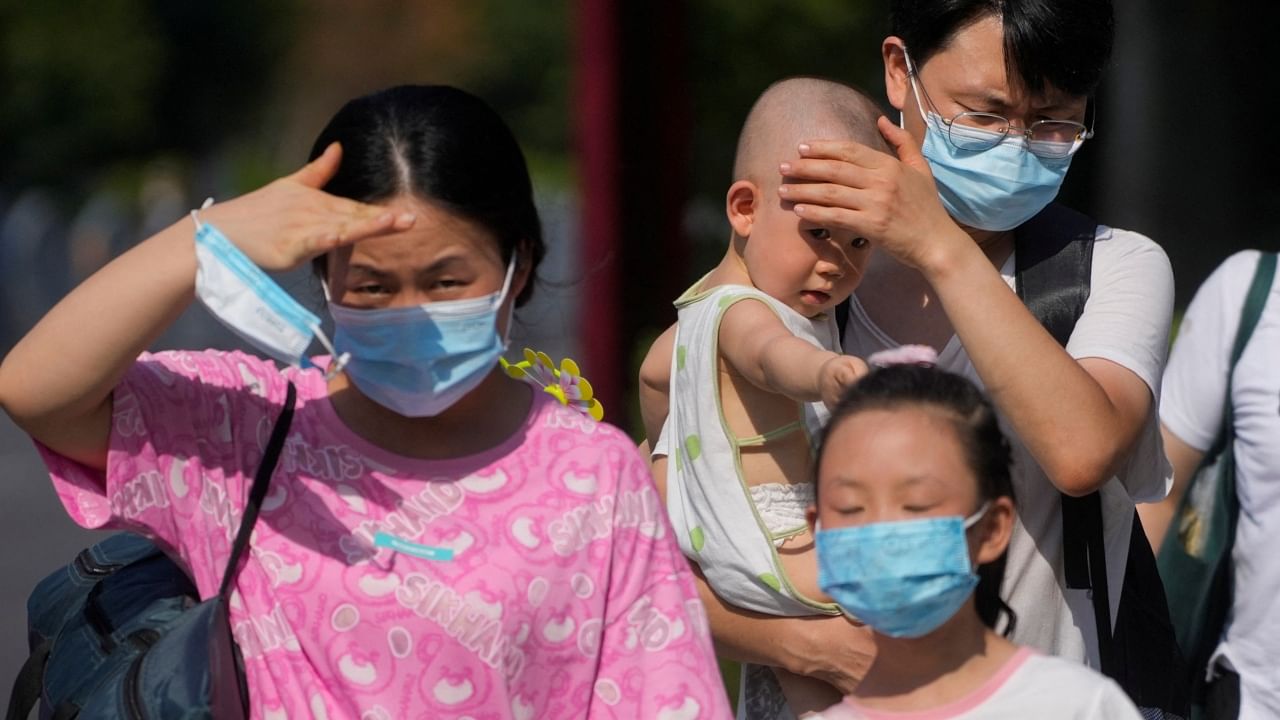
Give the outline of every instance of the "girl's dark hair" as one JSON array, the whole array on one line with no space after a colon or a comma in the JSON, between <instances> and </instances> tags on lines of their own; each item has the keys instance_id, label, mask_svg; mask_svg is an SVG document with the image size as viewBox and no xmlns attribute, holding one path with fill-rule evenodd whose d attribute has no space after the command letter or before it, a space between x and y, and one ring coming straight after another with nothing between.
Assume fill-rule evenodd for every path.
<instances>
[{"instance_id":1,"label":"girl's dark hair","mask_svg":"<svg viewBox=\"0 0 1280 720\"><path fill-rule=\"evenodd\" d=\"M933 54L947 46L955 33L973 22L994 15L1002 20L1007 74L1010 79L1018 78L1029 92L1040 93L1049 85L1072 95L1089 95L1093 93L1110 58L1114 39L1114 20L1111 0L892 0L890 12L890 32L903 40L917 67L922 66Z\"/></svg>"},{"instance_id":2,"label":"girl's dark hair","mask_svg":"<svg viewBox=\"0 0 1280 720\"><path fill-rule=\"evenodd\" d=\"M513 134L496 112L480 99L460 89L448 86L402 85L348 101L319 134L309 156L314 160L334 141L342 144L343 156L337 172L324 188L325 192L371 204L409 194L481 225L496 238L503 260L508 262L517 250L533 276L546 250L525 159ZM533 283L529 282L516 299L517 306L523 305L531 295ZM312 265L323 278L325 270L323 256Z\"/></svg>"},{"instance_id":3,"label":"girl's dark hair","mask_svg":"<svg viewBox=\"0 0 1280 720\"><path fill-rule=\"evenodd\" d=\"M964 377L929 366L913 365L893 365L874 370L851 387L832 412L831 418L821 435L815 468L819 467L833 430L845 419L867 410L893 410L905 407L927 407L950 420L973 474L977 480L980 501L988 501L1003 496L1013 499L1010 444L1001 430L993 407L978 388ZM979 566L975 602L979 616L988 627L994 628L1001 613L1006 615L1005 635L1012 634L1017 616L999 595L1007 558L1005 552L995 561Z\"/></svg>"}]
</instances>

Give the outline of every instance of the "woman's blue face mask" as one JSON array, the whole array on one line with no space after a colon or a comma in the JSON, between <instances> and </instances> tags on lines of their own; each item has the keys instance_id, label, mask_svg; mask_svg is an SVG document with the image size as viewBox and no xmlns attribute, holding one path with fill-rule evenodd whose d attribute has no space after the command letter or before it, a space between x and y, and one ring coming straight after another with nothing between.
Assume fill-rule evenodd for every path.
<instances>
[{"instance_id":1,"label":"woman's blue face mask","mask_svg":"<svg viewBox=\"0 0 1280 720\"><path fill-rule=\"evenodd\" d=\"M477 386L495 368L508 340L498 329L498 313L508 296L517 261L513 255L501 290L483 297L427 303L403 308L353 309L330 302L329 309L335 324L334 347L351 357L345 371L356 387L373 401L406 417L438 416Z\"/></svg>"}]
</instances>

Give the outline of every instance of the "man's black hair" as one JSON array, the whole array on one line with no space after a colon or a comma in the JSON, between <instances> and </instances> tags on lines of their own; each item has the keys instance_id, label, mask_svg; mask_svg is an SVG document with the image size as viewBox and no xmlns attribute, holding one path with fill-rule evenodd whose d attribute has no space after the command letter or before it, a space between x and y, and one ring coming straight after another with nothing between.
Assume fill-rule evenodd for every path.
<instances>
[{"instance_id":1,"label":"man's black hair","mask_svg":"<svg viewBox=\"0 0 1280 720\"><path fill-rule=\"evenodd\" d=\"M892 0L890 14L890 32L903 40L916 66L922 66L935 53L947 47L956 32L979 20L993 15L1000 18L1003 26L1005 58L1009 80L1017 79L1031 93L1039 93L1051 86L1072 95L1092 95L1110 58L1114 39L1114 19L1111 0Z\"/></svg>"}]
</instances>

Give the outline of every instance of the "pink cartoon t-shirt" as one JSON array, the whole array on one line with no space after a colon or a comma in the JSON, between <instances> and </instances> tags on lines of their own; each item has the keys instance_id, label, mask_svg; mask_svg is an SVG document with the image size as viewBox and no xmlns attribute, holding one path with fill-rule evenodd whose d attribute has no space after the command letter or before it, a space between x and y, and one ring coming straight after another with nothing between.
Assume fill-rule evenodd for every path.
<instances>
[{"instance_id":1,"label":"pink cartoon t-shirt","mask_svg":"<svg viewBox=\"0 0 1280 720\"><path fill-rule=\"evenodd\" d=\"M527 420L509 440L482 454L439 462L396 456L356 436L336 417L319 371L277 368L251 355L208 351L144 355L114 392L114 417L105 476L42 447L60 499L76 522L88 528L117 527L146 532L187 566L204 598L216 593L256 466L285 394L287 378L299 389L295 416L231 599L231 623L245 662L254 718L625 718L721 718L729 715L701 604L647 470L628 437L538 393Z\"/></svg>"}]
</instances>

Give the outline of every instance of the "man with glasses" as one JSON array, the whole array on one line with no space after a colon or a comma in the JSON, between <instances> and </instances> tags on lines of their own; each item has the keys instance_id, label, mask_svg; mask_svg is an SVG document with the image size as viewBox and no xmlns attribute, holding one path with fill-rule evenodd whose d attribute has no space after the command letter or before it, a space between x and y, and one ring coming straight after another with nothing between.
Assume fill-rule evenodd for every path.
<instances>
[{"instance_id":1,"label":"man with glasses","mask_svg":"<svg viewBox=\"0 0 1280 720\"><path fill-rule=\"evenodd\" d=\"M1135 503L1163 498L1171 477L1161 444L1155 410L1173 303L1173 276L1165 253L1154 242L1135 232L1084 222L1093 237L1081 266L1087 302L1061 345L1015 294L1017 256L1018 237L1054 200L1073 156L1094 133L1088 106L1113 47L1113 20L1110 0L894 0L891 4L892 34L882 44L888 101L901 112L899 125L881 117L880 130L897 152L895 159L852 142L816 139L801 146L802 159L783 166L779 194L807 222L856 231L879 248L851 301L843 328L845 351L861 357L908 343L926 344L938 349L940 367L968 376L989 393L1012 440L1019 519L1008 553L1002 596L1016 613L1011 640L1100 668L1104 663L1100 642L1117 616L1130 557ZM708 610L717 641L743 657L786 662L785 654L773 649L788 640L783 627L712 606ZM1101 531L1082 572L1106 570L1078 583L1079 565L1063 559L1078 542L1064 543L1063 497L1087 496L1097 504ZM1158 675L1179 662L1170 631L1158 641L1168 657L1146 664L1126 655L1120 669ZM840 686L839 653L814 650L808 671ZM1158 578L1148 594L1163 605ZM1095 607L1095 593L1109 611L1107 619Z\"/></svg>"}]
</instances>

